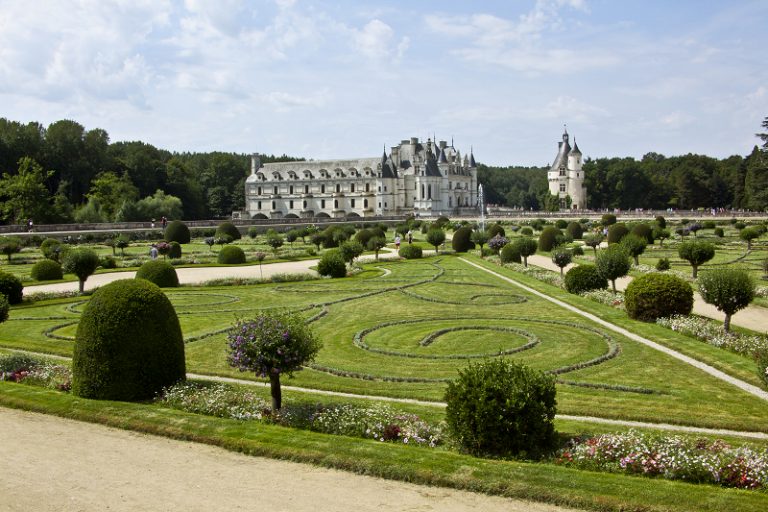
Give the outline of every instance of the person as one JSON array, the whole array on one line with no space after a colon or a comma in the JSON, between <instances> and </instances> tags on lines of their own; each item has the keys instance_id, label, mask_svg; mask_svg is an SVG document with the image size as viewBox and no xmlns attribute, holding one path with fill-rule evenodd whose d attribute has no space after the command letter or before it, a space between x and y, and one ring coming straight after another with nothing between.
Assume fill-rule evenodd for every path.
<instances>
[{"instance_id":1,"label":"person","mask_svg":"<svg viewBox=\"0 0 768 512\"><path fill-rule=\"evenodd\" d=\"M30 217L27 222L28 227L28 231L31 232L33 231L33 221Z\"/></svg>"},{"instance_id":2,"label":"person","mask_svg":"<svg viewBox=\"0 0 768 512\"><path fill-rule=\"evenodd\" d=\"M167 224L167 218L166 216L162 216L162 225L163 231L166 228Z\"/></svg>"},{"instance_id":3,"label":"person","mask_svg":"<svg viewBox=\"0 0 768 512\"><path fill-rule=\"evenodd\" d=\"M151 228L154 228L155 226L155 220L153 217L151 220Z\"/></svg>"},{"instance_id":4,"label":"person","mask_svg":"<svg viewBox=\"0 0 768 512\"><path fill-rule=\"evenodd\" d=\"M401 242L401 238L399 234L398 233L395 237L394 242L397 250L399 250L399 249Z\"/></svg>"},{"instance_id":5,"label":"person","mask_svg":"<svg viewBox=\"0 0 768 512\"><path fill-rule=\"evenodd\" d=\"M156 244L152 244L150 250L150 256L152 260L157 259L158 255L158 250Z\"/></svg>"},{"instance_id":6,"label":"person","mask_svg":"<svg viewBox=\"0 0 768 512\"><path fill-rule=\"evenodd\" d=\"M412 244L413 240L413 235L411 231L409 230L407 234L407 239L409 244Z\"/></svg>"}]
</instances>

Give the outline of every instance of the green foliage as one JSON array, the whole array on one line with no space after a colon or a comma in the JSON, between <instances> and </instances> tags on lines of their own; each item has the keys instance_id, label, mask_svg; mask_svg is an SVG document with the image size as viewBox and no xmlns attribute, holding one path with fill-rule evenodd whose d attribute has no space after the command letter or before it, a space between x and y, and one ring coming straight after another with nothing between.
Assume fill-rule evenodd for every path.
<instances>
[{"instance_id":1,"label":"green foliage","mask_svg":"<svg viewBox=\"0 0 768 512\"><path fill-rule=\"evenodd\" d=\"M45 182L55 173L51 171L46 171L33 159L26 155L19 160L18 171L12 173L4 172L0 178L0 216L9 223L26 224L27 219L40 219L48 216L50 194Z\"/></svg>"},{"instance_id":2,"label":"green foliage","mask_svg":"<svg viewBox=\"0 0 768 512\"><path fill-rule=\"evenodd\" d=\"M629 232L629 230L624 223L612 224L608 229L607 241L609 245L621 242L621 241Z\"/></svg>"},{"instance_id":3,"label":"green foliage","mask_svg":"<svg viewBox=\"0 0 768 512\"><path fill-rule=\"evenodd\" d=\"M490 237L488 231L483 231L477 230L472 232L471 241L476 245L480 247L482 253L483 246L489 241Z\"/></svg>"},{"instance_id":4,"label":"green foliage","mask_svg":"<svg viewBox=\"0 0 768 512\"><path fill-rule=\"evenodd\" d=\"M72 368L72 391L74 395L86 398L133 401L153 398L162 389L185 379L185 363L183 338L176 312L168 299L159 287L143 279L128 279L113 282L101 287L94 293L81 315L75 339Z\"/></svg>"},{"instance_id":5,"label":"green foliage","mask_svg":"<svg viewBox=\"0 0 768 512\"><path fill-rule=\"evenodd\" d=\"M533 230L531 227L523 227L520 231L521 235L530 237L531 236L532 236L534 231Z\"/></svg>"},{"instance_id":6,"label":"green foliage","mask_svg":"<svg viewBox=\"0 0 768 512\"><path fill-rule=\"evenodd\" d=\"M318 273L323 276L329 276L333 278L340 278L346 276L346 263L339 249L331 249L324 252L319 261L317 269Z\"/></svg>"},{"instance_id":7,"label":"green foliage","mask_svg":"<svg viewBox=\"0 0 768 512\"><path fill-rule=\"evenodd\" d=\"M707 242L694 241L683 242L678 248L678 254L680 258L686 260L691 264L693 271L692 275L695 280L697 276L698 267L713 258L715 254L715 245Z\"/></svg>"},{"instance_id":8,"label":"green foliage","mask_svg":"<svg viewBox=\"0 0 768 512\"><path fill-rule=\"evenodd\" d=\"M8 318L9 315L10 305L7 298L4 294L0 293L0 323L5 322ZM0 371L4 371L1 369L0 367Z\"/></svg>"},{"instance_id":9,"label":"green foliage","mask_svg":"<svg viewBox=\"0 0 768 512\"><path fill-rule=\"evenodd\" d=\"M555 227L558 229L562 230L567 228L568 224L568 222L563 219L557 219L555 222Z\"/></svg>"},{"instance_id":10,"label":"green foliage","mask_svg":"<svg viewBox=\"0 0 768 512\"><path fill-rule=\"evenodd\" d=\"M651 273L640 276L633 280L628 286L625 292L625 307L630 318L646 321L654 321L658 318L676 315L689 315L693 306L693 288L684 280L671 274Z\"/></svg>"},{"instance_id":11,"label":"green foliage","mask_svg":"<svg viewBox=\"0 0 768 512\"><path fill-rule=\"evenodd\" d=\"M633 225L630 233L643 239L649 244L654 244L653 228L649 224L643 223Z\"/></svg>"},{"instance_id":12,"label":"green foliage","mask_svg":"<svg viewBox=\"0 0 768 512\"><path fill-rule=\"evenodd\" d=\"M616 224L617 220L617 219L616 215L610 214L603 214L601 220L601 224L604 226L610 226Z\"/></svg>"},{"instance_id":13,"label":"green foliage","mask_svg":"<svg viewBox=\"0 0 768 512\"><path fill-rule=\"evenodd\" d=\"M4 236L0 238L0 253L6 255L8 263L10 263L12 255L20 252L23 244L20 238L16 237L8 237Z\"/></svg>"},{"instance_id":14,"label":"green foliage","mask_svg":"<svg viewBox=\"0 0 768 512\"><path fill-rule=\"evenodd\" d=\"M440 229L444 229L450 222L449 218L444 216L440 216L433 222L433 226Z\"/></svg>"},{"instance_id":15,"label":"green foliage","mask_svg":"<svg viewBox=\"0 0 768 512\"><path fill-rule=\"evenodd\" d=\"M77 276L79 281L79 290L81 294L84 290L84 285L88 277L93 274L100 265L100 260L98 256L93 250L85 248L78 248L68 251L63 261L62 270L66 273L71 273Z\"/></svg>"},{"instance_id":16,"label":"green foliage","mask_svg":"<svg viewBox=\"0 0 768 512\"><path fill-rule=\"evenodd\" d=\"M489 238L495 237L497 234L503 237L507 235L506 234L504 228L499 223L495 223L488 227L486 231Z\"/></svg>"},{"instance_id":17,"label":"green foliage","mask_svg":"<svg viewBox=\"0 0 768 512\"><path fill-rule=\"evenodd\" d=\"M362 244L355 240L349 240L344 242L340 245L339 250L345 262L351 263L364 252L364 248Z\"/></svg>"},{"instance_id":18,"label":"green foliage","mask_svg":"<svg viewBox=\"0 0 768 512\"><path fill-rule=\"evenodd\" d=\"M137 271L135 277L149 281L162 288L179 287L179 281L177 273L173 265L163 260L151 260L142 264Z\"/></svg>"},{"instance_id":19,"label":"green foliage","mask_svg":"<svg viewBox=\"0 0 768 512\"><path fill-rule=\"evenodd\" d=\"M41 281L58 280L63 278L62 266L57 262L49 259L45 259L37 262L33 265L30 271L30 276L37 281Z\"/></svg>"},{"instance_id":20,"label":"green foliage","mask_svg":"<svg viewBox=\"0 0 768 512\"><path fill-rule=\"evenodd\" d=\"M191 237L190 231L186 224L178 220L174 220L169 222L165 229L164 238L167 242L176 242L180 244L186 244L190 243Z\"/></svg>"},{"instance_id":21,"label":"green foliage","mask_svg":"<svg viewBox=\"0 0 768 512\"><path fill-rule=\"evenodd\" d=\"M634 258L635 265L639 265L639 256L646 250L647 242L645 238L632 234L624 236L620 243L620 244L630 256Z\"/></svg>"},{"instance_id":22,"label":"green foliage","mask_svg":"<svg viewBox=\"0 0 768 512\"><path fill-rule=\"evenodd\" d=\"M54 238L46 238L41 242L40 247L41 252L45 258L58 262L62 261L61 260L62 252L64 251L66 246L59 240Z\"/></svg>"},{"instance_id":23,"label":"green foliage","mask_svg":"<svg viewBox=\"0 0 768 512\"><path fill-rule=\"evenodd\" d=\"M567 224L566 231L570 236L573 240L581 239L583 235L583 227L580 223L576 222L571 222Z\"/></svg>"},{"instance_id":24,"label":"green foliage","mask_svg":"<svg viewBox=\"0 0 768 512\"><path fill-rule=\"evenodd\" d=\"M572 253L568 250L562 246L556 248L552 250L551 256L552 262L560 268L561 277L563 274L563 269L572 262Z\"/></svg>"},{"instance_id":25,"label":"green foliage","mask_svg":"<svg viewBox=\"0 0 768 512\"><path fill-rule=\"evenodd\" d=\"M524 236L523 237L517 238L511 245L515 246L515 250L522 256L524 265L527 267L527 258L532 255L535 254L538 248L538 243L535 239Z\"/></svg>"},{"instance_id":26,"label":"green foliage","mask_svg":"<svg viewBox=\"0 0 768 512\"><path fill-rule=\"evenodd\" d=\"M14 275L4 271L0 270L0 294L6 296L9 303L12 305L18 304L22 302L23 294L23 285L20 279Z\"/></svg>"},{"instance_id":27,"label":"green foliage","mask_svg":"<svg viewBox=\"0 0 768 512\"><path fill-rule=\"evenodd\" d=\"M246 255L240 247L233 245L228 245L223 247L219 252L217 258L218 263L223 264L241 264L246 262Z\"/></svg>"},{"instance_id":28,"label":"green foliage","mask_svg":"<svg viewBox=\"0 0 768 512\"><path fill-rule=\"evenodd\" d=\"M546 455L556 446L556 434L554 428L554 419L556 411L556 393L554 377L502 358L474 364L460 371L458 379L449 383L446 393L446 420L450 434L463 450L475 455L490 456L517 456L527 458L536 458Z\"/></svg>"},{"instance_id":29,"label":"green foliage","mask_svg":"<svg viewBox=\"0 0 768 512\"><path fill-rule=\"evenodd\" d=\"M368 242L372 237L376 236L371 229L360 229L355 235L355 240L360 243L363 247L367 247Z\"/></svg>"},{"instance_id":30,"label":"green foliage","mask_svg":"<svg viewBox=\"0 0 768 512\"><path fill-rule=\"evenodd\" d=\"M751 250L751 245L752 241L760 236L760 231L754 227L747 227L740 230L739 234L739 238L747 242L747 246L748 250Z\"/></svg>"},{"instance_id":31,"label":"green foliage","mask_svg":"<svg viewBox=\"0 0 768 512\"><path fill-rule=\"evenodd\" d=\"M612 245L605 250L599 251L596 257L595 264L600 275L612 283L612 289L615 294L616 291L615 280L626 275L629 271L631 267L630 263L629 256L623 247L619 245Z\"/></svg>"},{"instance_id":32,"label":"green foliage","mask_svg":"<svg viewBox=\"0 0 768 512\"><path fill-rule=\"evenodd\" d=\"M757 364L757 373L759 377L766 386L768 386L768 349L762 349L755 352L755 360Z\"/></svg>"},{"instance_id":33,"label":"green foliage","mask_svg":"<svg viewBox=\"0 0 768 512\"><path fill-rule=\"evenodd\" d=\"M407 244L401 246L398 252L399 256L406 259L417 259L422 257L422 250L420 246Z\"/></svg>"},{"instance_id":34,"label":"green foliage","mask_svg":"<svg viewBox=\"0 0 768 512\"><path fill-rule=\"evenodd\" d=\"M755 282L746 270L725 267L711 270L705 273L698 279L699 291L704 301L715 306L726 315L724 327L727 332L730 328L730 319L733 314L747 306L755 297Z\"/></svg>"},{"instance_id":35,"label":"green foliage","mask_svg":"<svg viewBox=\"0 0 768 512\"><path fill-rule=\"evenodd\" d=\"M596 256L597 253L597 249L603 241L603 235L596 233L585 235L584 240L584 244L588 246L592 248Z\"/></svg>"},{"instance_id":36,"label":"green foliage","mask_svg":"<svg viewBox=\"0 0 768 512\"><path fill-rule=\"evenodd\" d=\"M177 259L182 257L182 248L179 242L173 241L169 243L168 257L172 259Z\"/></svg>"},{"instance_id":37,"label":"green foliage","mask_svg":"<svg viewBox=\"0 0 768 512\"><path fill-rule=\"evenodd\" d=\"M539 237L538 242L538 250L543 252L547 252L552 250L556 245L557 237L562 235L562 232L558 228L551 226L546 226L542 231Z\"/></svg>"},{"instance_id":38,"label":"green foliage","mask_svg":"<svg viewBox=\"0 0 768 512\"><path fill-rule=\"evenodd\" d=\"M669 259L667 258L659 258L659 259L656 264L655 268L659 271L665 271L670 269L671 268Z\"/></svg>"},{"instance_id":39,"label":"green foliage","mask_svg":"<svg viewBox=\"0 0 768 512\"><path fill-rule=\"evenodd\" d=\"M266 234L266 241L268 246L272 247L273 251L277 254L278 249L284 245L284 239L282 235L273 230L268 230Z\"/></svg>"},{"instance_id":40,"label":"green foliage","mask_svg":"<svg viewBox=\"0 0 768 512\"><path fill-rule=\"evenodd\" d=\"M376 259L378 261L379 251L386 246L387 240L382 236L374 236L369 239L366 245L367 250L374 251Z\"/></svg>"},{"instance_id":41,"label":"green foliage","mask_svg":"<svg viewBox=\"0 0 768 512\"><path fill-rule=\"evenodd\" d=\"M584 255L584 251L582 246L581 245L577 245L571 249L571 252L573 256L582 256Z\"/></svg>"},{"instance_id":42,"label":"green foliage","mask_svg":"<svg viewBox=\"0 0 768 512\"><path fill-rule=\"evenodd\" d=\"M223 222L219 224L214 235L215 238L219 238L223 236L229 236L232 241L241 239L241 234L237 227L233 223L229 222Z\"/></svg>"},{"instance_id":43,"label":"green foliage","mask_svg":"<svg viewBox=\"0 0 768 512\"><path fill-rule=\"evenodd\" d=\"M656 216L655 221L656 225L661 229L665 229L666 227L666 219L662 216Z\"/></svg>"},{"instance_id":44,"label":"green foliage","mask_svg":"<svg viewBox=\"0 0 768 512\"><path fill-rule=\"evenodd\" d=\"M564 284L566 289L569 293L578 294L588 291L607 288L608 283L606 278L601 275L595 265L590 265L586 264L576 266L570 269L565 275Z\"/></svg>"},{"instance_id":45,"label":"green foliage","mask_svg":"<svg viewBox=\"0 0 768 512\"><path fill-rule=\"evenodd\" d=\"M439 246L443 244L446 240L446 236L445 232L441 229L437 228L430 228L426 235L426 239L429 244L435 247L436 252L440 251L439 250Z\"/></svg>"},{"instance_id":46,"label":"green foliage","mask_svg":"<svg viewBox=\"0 0 768 512\"><path fill-rule=\"evenodd\" d=\"M455 252L460 253L466 252L474 248L474 244L471 239L472 233L472 228L465 226L456 230L453 235L452 242L452 247Z\"/></svg>"},{"instance_id":47,"label":"green foliage","mask_svg":"<svg viewBox=\"0 0 768 512\"><path fill-rule=\"evenodd\" d=\"M104 269L114 269L118 267L117 260L112 255L108 255L101 258L100 263L100 267Z\"/></svg>"},{"instance_id":48,"label":"green foliage","mask_svg":"<svg viewBox=\"0 0 768 512\"><path fill-rule=\"evenodd\" d=\"M714 230L714 235L718 237L719 238L723 238L724 236L724 232L723 228L716 227Z\"/></svg>"}]
</instances>

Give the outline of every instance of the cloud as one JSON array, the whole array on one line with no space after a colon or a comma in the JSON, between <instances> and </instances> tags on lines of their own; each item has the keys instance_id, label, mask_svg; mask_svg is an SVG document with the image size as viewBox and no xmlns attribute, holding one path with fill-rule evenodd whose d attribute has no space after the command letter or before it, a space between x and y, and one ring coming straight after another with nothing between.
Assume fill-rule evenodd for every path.
<instances>
[{"instance_id":1,"label":"cloud","mask_svg":"<svg viewBox=\"0 0 768 512\"><path fill-rule=\"evenodd\" d=\"M361 29L351 28L347 29L351 36L351 42L354 49L363 56L376 62L393 60L398 61L409 47L410 43L410 39L406 36L402 37L395 45L395 32L390 26L379 19L374 19L365 24Z\"/></svg>"},{"instance_id":2,"label":"cloud","mask_svg":"<svg viewBox=\"0 0 768 512\"><path fill-rule=\"evenodd\" d=\"M330 98L330 92L326 89L307 95L302 95L289 93L282 91L273 91L262 96L262 99L275 107L277 111L283 112L302 107L319 108L325 106L328 102Z\"/></svg>"}]
</instances>

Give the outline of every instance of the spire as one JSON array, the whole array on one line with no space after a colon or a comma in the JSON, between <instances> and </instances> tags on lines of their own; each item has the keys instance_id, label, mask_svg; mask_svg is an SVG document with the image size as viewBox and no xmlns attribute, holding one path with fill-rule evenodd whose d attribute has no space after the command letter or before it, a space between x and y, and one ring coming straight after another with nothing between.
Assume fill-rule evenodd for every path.
<instances>
[{"instance_id":1,"label":"spire","mask_svg":"<svg viewBox=\"0 0 768 512\"><path fill-rule=\"evenodd\" d=\"M567 130L567 126L568 125L564 124L564 132L562 136L563 143L567 145L568 144L569 136Z\"/></svg>"},{"instance_id":2,"label":"spire","mask_svg":"<svg viewBox=\"0 0 768 512\"><path fill-rule=\"evenodd\" d=\"M576 138L574 136L574 146L572 150L571 149L570 154L581 154L581 151L580 151L576 142Z\"/></svg>"},{"instance_id":3,"label":"spire","mask_svg":"<svg viewBox=\"0 0 768 512\"><path fill-rule=\"evenodd\" d=\"M470 154L469 166L472 168L476 167L476 162L474 158L473 152L473 148L471 145Z\"/></svg>"},{"instance_id":4,"label":"spire","mask_svg":"<svg viewBox=\"0 0 768 512\"><path fill-rule=\"evenodd\" d=\"M455 147L454 146L454 138L452 135L451 142L451 148Z\"/></svg>"}]
</instances>

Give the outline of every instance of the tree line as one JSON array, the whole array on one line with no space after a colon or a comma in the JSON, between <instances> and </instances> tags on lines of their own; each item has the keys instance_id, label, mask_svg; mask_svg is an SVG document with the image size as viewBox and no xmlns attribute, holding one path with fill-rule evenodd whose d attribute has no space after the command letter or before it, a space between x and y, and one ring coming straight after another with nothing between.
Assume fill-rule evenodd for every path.
<instances>
[{"instance_id":1,"label":"tree line","mask_svg":"<svg viewBox=\"0 0 768 512\"><path fill-rule=\"evenodd\" d=\"M111 142L107 132L99 128L88 130L73 120L59 120L46 127L37 122L23 123L0 117L0 223L24 223L28 218L41 223L136 221L166 216L170 218L199 219L228 217L232 211L244 209L244 182L250 170L250 155L221 152L197 153L167 151L141 141ZM303 160L287 156L261 155L262 162Z\"/></svg>"},{"instance_id":2,"label":"tree line","mask_svg":"<svg viewBox=\"0 0 768 512\"><path fill-rule=\"evenodd\" d=\"M693 154L669 157L656 153L648 153L639 160L631 157L586 159L584 166L588 205L591 209L664 209L731 208L761 211L768 209L768 133L758 133L762 146L755 146L752 152L745 157L736 155L721 159ZM558 204L549 193L546 174L549 167L493 167L478 165L478 178L483 187L486 203L536 210L558 209ZM761 124L768 131L768 117Z\"/></svg>"}]
</instances>

